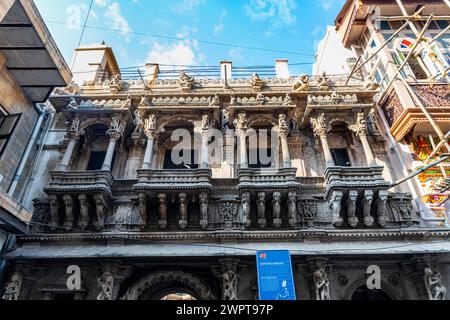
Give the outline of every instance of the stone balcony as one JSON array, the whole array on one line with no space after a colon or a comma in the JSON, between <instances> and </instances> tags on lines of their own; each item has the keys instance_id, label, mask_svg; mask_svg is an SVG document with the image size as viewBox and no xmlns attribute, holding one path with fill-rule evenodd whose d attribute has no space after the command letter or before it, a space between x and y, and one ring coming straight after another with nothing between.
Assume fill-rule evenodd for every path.
<instances>
[{"instance_id":1,"label":"stone balcony","mask_svg":"<svg viewBox=\"0 0 450 320\"><path fill-rule=\"evenodd\" d=\"M51 181L49 185L44 191L48 194L64 194L69 193L104 192L111 195L111 189L114 183L114 179L110 171L90 171L68 172L58 172L51 172Z\"/></svg>"},{"instance_id":2,"label":"stone balcony","mask_svg":"<svg viewBox=\"0 0 450 320\"><path fill-rule=\"evenodd\" d=\"M296 168L281 168L279 169L271 168L269 169L241 169L238 171L239 183L238 187L241 192L246 191L281 190L287 191L292 190L296 190L300 187L300 183L296 179Z\"/></svg>"},{"instance_id":3,"label":"stone balcony","mask_svg":"<svg viewBox=\"0 0 450 320\"><path fill-rule=\"evenodd\" d=\"M325 192L324 197L328 202L333 215L332 224L337 228L363 228L386 227L390 225L405 225L410 226L415 224L415 214L412 204L412 195L396 194L389 193L390 183L384 180L383 175L384 167L328 167L325 173Z\"/></svg>"},{"instance_id":4,"label":"stone balcony","mask_svg":"<svg viewBox=\"0 0 450 320\"><path fill-rule=\"evenodd\" d=\"M138 170L138 177L139 181L133 188L138 192L146 191L161 192L172 192L195 191L205 191L209 192L212 188L211 180L212 176L211 170L207 169L197 169L195 170Z\"/></svg>"}]
</instances>

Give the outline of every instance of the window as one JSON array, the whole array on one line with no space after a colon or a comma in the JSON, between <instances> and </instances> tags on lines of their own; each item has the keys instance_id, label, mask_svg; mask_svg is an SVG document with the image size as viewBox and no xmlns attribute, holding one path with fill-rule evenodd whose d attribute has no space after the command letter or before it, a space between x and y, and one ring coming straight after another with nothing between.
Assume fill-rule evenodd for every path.
<instances>
[{"instance_id":1,"label":"window","mask_svg":"<svg viewBox=\"0 0 450 320\"><path fill-rule=\"evenodd\" d=\"M392 29L388 21L382 21L381 20L380 25L381 30L390 30Z\"/></svg>"},{"instance_id":2,"label":"window","mask_svg":"<svg viewBox=\"0 0 450 320\"><path fill-rule=\"evenodd\" d=\"M179 154L177 154L171 150L167 150L165 154L164 165L164 170L189 170L198 169L198 161L194 161L198 158L198 152L195 150L191 150L189 161L183 160L184 156L184 150L180 150Z\"/></svg>"},{"instance_id":3,"label":"window","mask_svg":"<svg viewBox=\"0 0 450 320\"><path fill-rule=\"evenodd\" d=\"M336 166L343 167L349 167L352 165L351 164L348 153L346 149L333 149L331 150L332 156Z\"/></svg>"},{"instance_id":4,"label":"window","mask_svg":"<svg viewBox=\"0 0 450 320\"><path fill-rule=\"evenodd\" d=\"M97 171L102 169L104 161L106 157L106 152L99 152L95 151L91 153L91 154L87 169L87 171ZM114 153L111 168L114 168L116 153Z\"/></svg>"},{"instance_id":5,"label":"window","mask_svg":"<svg viewBox=\"0 0 450 320\"><path fill-rule=\"evenodd\" d=\"M271 168L272 166L272 150L270 149L257 149L259 150L253 149L255 150L249 150L248 158L249 162L249 168L254 169Z\"/></svg>"},{"instance_id":6,"label":"window","mask_svg":"<svg viewBox=\"0 0 450 320\"><path fill-rule=\"evenodd\" d=\"M19 121L21 114L9 115L0 108L0 157L1 157L6 148L7 145L17 124Z\"/></svg>"}]
</instances>

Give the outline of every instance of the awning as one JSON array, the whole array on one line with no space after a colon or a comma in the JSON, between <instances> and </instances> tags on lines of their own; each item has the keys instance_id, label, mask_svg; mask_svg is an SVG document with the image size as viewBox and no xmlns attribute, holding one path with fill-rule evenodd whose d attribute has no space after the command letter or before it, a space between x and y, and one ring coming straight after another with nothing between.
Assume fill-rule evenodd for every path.
<instances>
[{"instance_id":1,"label":"awning","mask_svg":"<svg viewBox=\"0 0 450 320\"><path fill-rule=\"evenodd\" d=\"M153 258L200 257L247 256L253 256L258 250L289 250L293 256L315 256L356 255L360 256L381 255L424 254L443 254L450 253L450 241L425 242L348 242L326 243L255 243L233 244L222 245L215 243L189 244L140 244L118 245L79 245L74 244L54 245L27 245L7 254L5 258L9 260L36 259L82 259L105 258Z\"/></svg>"}]
</instances>

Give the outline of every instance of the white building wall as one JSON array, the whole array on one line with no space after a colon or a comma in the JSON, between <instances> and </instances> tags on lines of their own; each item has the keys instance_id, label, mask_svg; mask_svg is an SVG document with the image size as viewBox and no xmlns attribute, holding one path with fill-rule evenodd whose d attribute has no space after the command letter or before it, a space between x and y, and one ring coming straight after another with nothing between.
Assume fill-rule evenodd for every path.
<instances>
[{"instance_id":1,"label":"white building wall","mask_svg":"<svg viewBox=\"0 0 450 320\"><path fill-rule=\"evenodd\" d=\"M355 55L352 51L345 48L344 47L338 35L333 26L328 26L325 36L319 43L316 55L316 62L313 66L313 75L317 75L325 72L330 75L347 74L351 72L351 68L348 59L355 59Z\"/></svg>"}]
</instances>

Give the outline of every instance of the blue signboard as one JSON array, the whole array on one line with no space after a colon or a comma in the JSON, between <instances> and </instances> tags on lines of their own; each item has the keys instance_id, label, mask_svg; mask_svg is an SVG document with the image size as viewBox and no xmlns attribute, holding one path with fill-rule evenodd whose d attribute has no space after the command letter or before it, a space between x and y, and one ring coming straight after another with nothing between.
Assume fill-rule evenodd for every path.
<instances>
[{"instance_id":1,"label":"blue signboard","mask_svg":"<svg viewBox=\"0 0 450 320\"><path fill-rule=\"evenodd\" d=\"M294 283L290 251L258 251L257 256L258 284L259 288L259 299L272 301L281 300L296 300L295 288Z\"/></svg>"}]
</instances>

